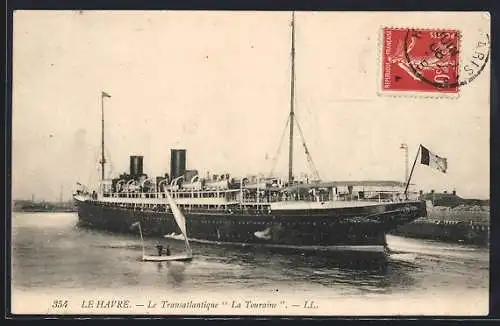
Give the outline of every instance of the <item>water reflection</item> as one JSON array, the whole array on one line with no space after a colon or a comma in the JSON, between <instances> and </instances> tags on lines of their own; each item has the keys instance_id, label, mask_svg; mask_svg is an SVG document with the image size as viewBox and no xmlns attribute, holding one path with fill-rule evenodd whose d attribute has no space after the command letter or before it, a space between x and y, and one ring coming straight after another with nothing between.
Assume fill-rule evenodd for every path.
<instances>
[{"instance_id":1,"label":"water reflection","mask_svg":"<svg viewBox=\"0 0 500 326\"><path fill-rule=\"evenodd\" d=\"M177 262L167 262L167 274L169 282L175 287L178 287L182 285L185 280L186 275L185 277L186 264L190 264L189 263L183 262L175 263Z\"/></svg>"},{"instance_id":2,"label":"water reflection","mask_svg":"<svg viewBox=\"0 0 500 326\"><path fill-rule=\"evenodd\" d=\"M228 279L237 277L241 285L252 288L257 282L261 284L272 284L272 282L305 283L348 292L356 291L367 292L388 293L396 289L400 290L410 288L417 283L411 273L416 268L414 262L397 261L391 260L388 256L379 253L339 252L326 254L321 252L297 252L293 253L260 248L223 248L217 247L210 250L211 256L205 256L206 260L216 262L223 266L240 266L242 270L233 270L233 273L224 273ZM215 250L219 255L214 255Z\"/></svg>"}]
</instances>

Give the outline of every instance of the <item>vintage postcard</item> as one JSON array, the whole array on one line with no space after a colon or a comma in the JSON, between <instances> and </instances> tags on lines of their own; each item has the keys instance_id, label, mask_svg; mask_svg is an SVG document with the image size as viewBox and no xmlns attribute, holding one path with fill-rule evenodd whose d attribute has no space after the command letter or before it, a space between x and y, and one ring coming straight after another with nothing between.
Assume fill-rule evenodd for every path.
<instances>
[{"instance_id":1,"label":"vintage postcard","mask_svg":"<svg viewBox=\"0 0 500 326\"><path fill-rule=\"evenodd\" d=\"M389 12L135 11L28 11L14 11L13 27L11 312L15 314L72 315L171 315L344 316L487 315L489 311L489 260L490 14L483 12Z\"/></svg>"}]
</instances>

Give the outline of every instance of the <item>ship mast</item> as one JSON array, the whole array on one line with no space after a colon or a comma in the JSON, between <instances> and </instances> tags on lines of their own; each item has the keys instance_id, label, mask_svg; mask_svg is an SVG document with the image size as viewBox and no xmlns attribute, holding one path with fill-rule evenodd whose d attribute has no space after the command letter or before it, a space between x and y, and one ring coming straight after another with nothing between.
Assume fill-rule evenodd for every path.
<instances>
[{"instance_id":1,"label":"ship mast","mask_svg":"<svg viewBox=\"0 0 500 326\"><path fill-rule=\"evenodd\" d=\"M103 91L101 93L101 146L101 159L99 163L101 164L101 181L104 181L105 177L105 164L106 162L105 157L104 136L104 98L109 97L107 98L111 98L111 96L107 93Z\"/></svg>"},{"instance_id":2,"label":"ship mast","mask_svg":"<svg viewBox=\"0 0 500 326\"><path fill-rule=\"evenodd\" d=\"M295 14L296 13L292 12L291 34L291 74L290 107L290 111L289 120L290 124L289 145L289 156L288 179L288 183L292 185L293 179L293 140L294 114L295 80Z\"/></svg>"}]
</instances>

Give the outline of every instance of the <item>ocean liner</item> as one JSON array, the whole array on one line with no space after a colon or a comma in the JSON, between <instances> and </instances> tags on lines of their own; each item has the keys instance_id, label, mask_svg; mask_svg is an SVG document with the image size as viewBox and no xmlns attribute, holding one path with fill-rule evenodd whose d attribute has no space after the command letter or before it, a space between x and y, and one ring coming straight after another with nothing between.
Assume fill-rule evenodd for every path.
<instances>
[{"instance_id":1,"label":"ocean liner","mask_svg":"<svg viewBox=\"0 0 500 326\"><path fill-rule=\"evenodd\" d=\"M187 169L186 164L187 151L183 149L171 149L170 174L151 178L143 172L143 156L130 156L130 171L112 179L105 179L104 131L104 112L102 118L101 165L101 181L94 191L81 184L73 196L78 208L79 222L90 227L115 232L137 232L130 227L140 221L144 235L171 236L181 235L167 200L167 191L187 218L187 233L191 242L201 242L250 246L280 247L319 251L342 250L353 251L386 252L387 246L385 235L399 226L426 215L425 201L410 200L404 183L392 181L342 182L321 182L305 142L302 143L315 180L298 180L293 174L293 139L295 122L302 138L302 132L294 116L295 46L295 19L292 13L291 34L291 96L289 117L285 128L289 129L288 180L270 176L233 177L226 173L200 176L197 170ZM105 99L112 96L102 91L101 96L101 111Z\"/></svg>"}]
</instances>

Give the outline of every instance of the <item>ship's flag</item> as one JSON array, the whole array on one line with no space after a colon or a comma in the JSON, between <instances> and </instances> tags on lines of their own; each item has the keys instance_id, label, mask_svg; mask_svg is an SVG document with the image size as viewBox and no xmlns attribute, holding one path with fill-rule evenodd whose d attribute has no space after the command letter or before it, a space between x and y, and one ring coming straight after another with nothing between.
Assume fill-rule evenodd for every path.
<instances>
[{"instance_id":1,"label":"ship's flag","mask_svg":"<svg viewBox=\"0 0 500 326\"><path fill-rule=\"evenodd\" d=\"M102 92L102 97L106 97L111 98L111 97L112 96L107 93L103 91Z\"/></svg>"},{"instance_id":2,"label":"ship's flag","mask_svg":"<svg viewBox=\"0 0 500 326\"><path fill-rule=\"evenodd\" d=\"M430 151L425 147L421 145L421 164L428 165L426 166L432 167L444 173L446 173L447 169L447 159L439 156L435 154Z\"/></svg>"}]
</instances>

